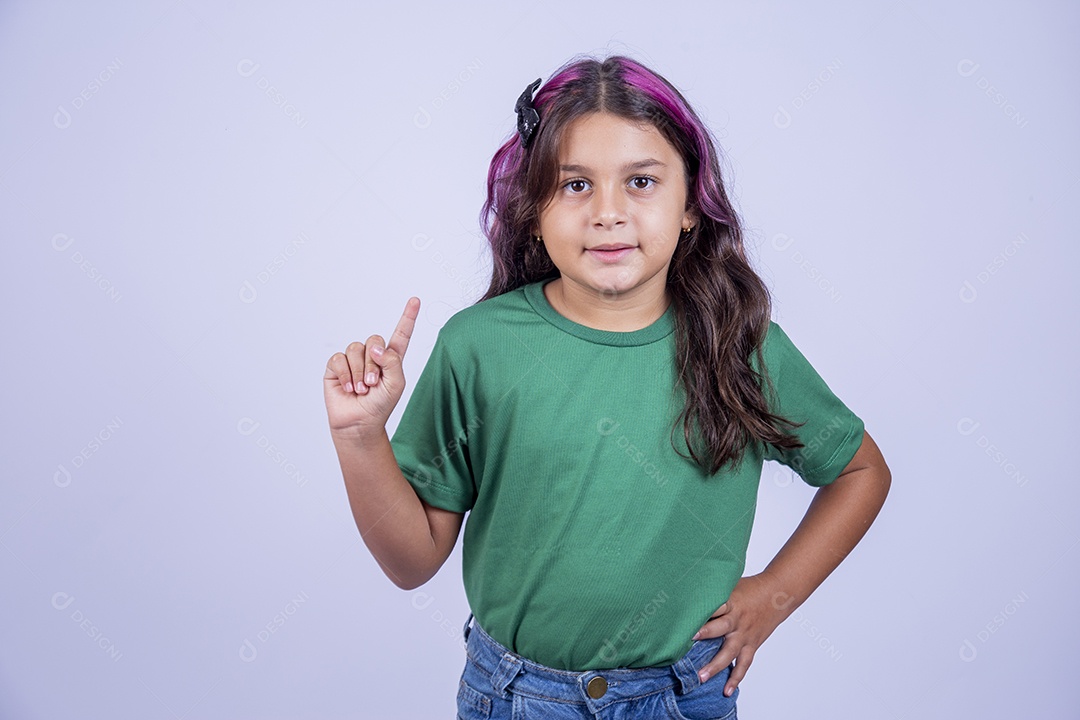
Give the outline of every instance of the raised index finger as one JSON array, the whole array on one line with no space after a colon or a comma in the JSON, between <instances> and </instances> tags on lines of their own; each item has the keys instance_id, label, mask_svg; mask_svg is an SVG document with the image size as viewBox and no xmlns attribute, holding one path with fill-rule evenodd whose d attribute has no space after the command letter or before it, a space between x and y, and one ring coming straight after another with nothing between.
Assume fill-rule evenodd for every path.
<instances>
[{"instance_id":1,"label":"raised index finger","mask_svg":"<svg viewBox=\"0 0 1080 720\"><path fill-rule=\"evenodd\" d=\"M413 332L420 307L420 299L414 296L407 301L404 312L400 319L387 344L389 348L395 351L400 357L404 358L407 349Z\"/></svg>"}]
</instances>

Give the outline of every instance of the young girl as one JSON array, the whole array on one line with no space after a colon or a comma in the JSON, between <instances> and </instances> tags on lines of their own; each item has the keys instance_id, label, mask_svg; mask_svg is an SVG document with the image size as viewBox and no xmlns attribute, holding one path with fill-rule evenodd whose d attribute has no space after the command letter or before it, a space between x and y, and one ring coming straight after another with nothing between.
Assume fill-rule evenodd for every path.
<instances>
[{"instance_id":1,"label":"young girl","mask_svg":"<svg viewBox=\"0 0 1080 720\"><path fill-rule=\"evenodd\" d=\"M358 530L381 568L402 589L418 588L436 573L456 543L464 515L463 578L471 613L464 626L468 659L459 685L458 712L461 718L736 718L737 688L762 643L812 592L859 541L884 503L891 473L860 418L840 401L771 316L768 290L746 260L740 225L722 182L716 143L682 94L663 78L626 56L605 59L578 58L561 67L537 93L538 79L517 99L518 131L493 157L482 218L495 263L491 285L483 299L453 315L440 331L391 442L384 428L406 385L401 366L419 310L419 298L410 298L389 343L376 334L331 357L323 380L330 425ZM764 572L742 578L762 466L767 458L789 466L818 490L803 521Z\"/></svg>"}]
</instances>

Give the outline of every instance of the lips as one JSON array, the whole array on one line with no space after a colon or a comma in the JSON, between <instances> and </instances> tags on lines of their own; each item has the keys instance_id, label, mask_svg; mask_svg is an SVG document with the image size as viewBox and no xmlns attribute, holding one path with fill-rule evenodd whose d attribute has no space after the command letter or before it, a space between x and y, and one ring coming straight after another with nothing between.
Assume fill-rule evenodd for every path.
<instances>
[{"instance_id":1,"label":"lips","mask_svg":"<svg viewBox=\"0 0 1080 720\"><path fill-rule=\"evenodd\" d=\"M604 263L613 263L617 262L630 253L636 248L623 244L610 244L608 245L603 245L588 249L587 252L593 257Z\"/></svg>"}]
</instances>

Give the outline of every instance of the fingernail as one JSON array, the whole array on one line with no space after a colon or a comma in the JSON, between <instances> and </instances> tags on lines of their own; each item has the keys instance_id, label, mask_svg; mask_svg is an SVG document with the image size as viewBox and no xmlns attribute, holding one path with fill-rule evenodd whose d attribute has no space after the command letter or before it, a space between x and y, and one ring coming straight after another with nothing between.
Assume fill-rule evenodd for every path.
<instances>
[{"instance_id":1,"label":"fingernail","mask_svg":"<svg viewBox=\"0 0 1080 720\"><path fill-rule=\"evenodd\" d=\"M369 385L374 385L376 382L376 374L373 372L369 372L366 377L366 383Z\"/></svg>"},{"instance_id":2,"label":"fingernail","mask_svg":"<svg viewBox=\"0 0 1080 720\"><path fill-rule=\"evenodd\" d=\"M699 674L700 679L703 684L709 677L710 676L708 671L701 671Z\"/></svg>"},{"instance_id":3,"label":"fingernail","mask_svg":"<svg viewBox=\"0 0 1080 720\"><path fill-rule=\"evenodd\" d=\"M351 392L353 391L353 387L351 382L347 382L345 386L345 391L347 392Z\"/></svg>"},{"instance_id":4,"label":"fingernail","mask_svg":"<svg viewBox=\"0 0 1080 720\"><path fill-rule=\"evenodd\" d=\"M372 354L376 357L381 357L383 353L383 347L376 346L371 349Z\"/></svg>"},{"instance_id":5,"label":"fingernail","mask_svg":"<svg viewBox=\"0 0 1080 720\"><path fill-rule=\"evenodd\" d=\"M692 640L698 640L700 636L700 631L693 636Z\"/></svg>"},{"instance_id":6,"label":"fingernail","mask_svg":"<svg viewBox=\"0 0 1080 720\"><path fill-rule=\"evenodd\" d=\"M733 692L733 688L725 688L724 693L725 696L729 697L731 696Z\"/></svg>"}]
</instances>

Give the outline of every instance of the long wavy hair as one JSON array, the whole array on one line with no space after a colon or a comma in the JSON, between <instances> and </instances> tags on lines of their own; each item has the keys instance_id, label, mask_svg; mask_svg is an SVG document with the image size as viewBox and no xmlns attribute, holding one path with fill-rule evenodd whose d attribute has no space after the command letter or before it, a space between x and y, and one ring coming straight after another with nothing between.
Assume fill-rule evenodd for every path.
<instances>
[{"instance_id":1,"label":"long wavy hair","mask_svg":"<svg viewBox=\"0 0 1080 720\"><path fill-rule=\"evenodd\" d=\"M771 300L767 287L750 266L743 243L741 226L722 182L719 157L712 135L680 92L664 78L627 56L613 56L602 60L578 55L559 68L533 96L540 120L527 148L523 148L517 132L496 151L488 172L487 197L480 214L480 225L490 244L493 260L491 284L480 302L534 282L560 276L542 243L532 240L540 214L557 189L560 142L571 122L587 114L602 112L655 127L682 156L688 181L688 205L699 217L690 234L681 235L668 270L667 284L675 310L678 381L685 390L686 401L673 426L670 440L681 423L690 457L712 476L728 462L737 467L749 442L758 441L790 449L804 445L777 425L801 426L769 411L764 385L772 397L776 394L763 362L762 345L770 322ZM751 355L762 372L754 370Z\"/></svg>"}]
</instances>

